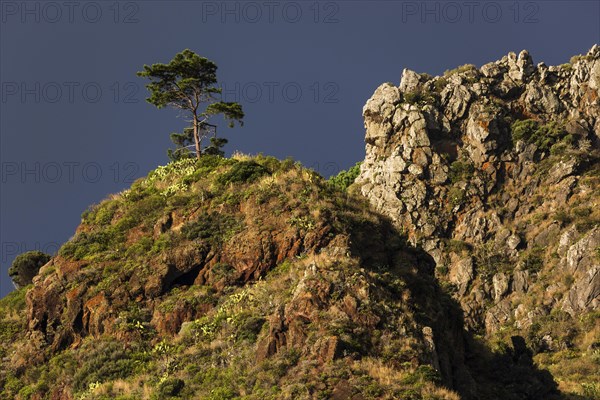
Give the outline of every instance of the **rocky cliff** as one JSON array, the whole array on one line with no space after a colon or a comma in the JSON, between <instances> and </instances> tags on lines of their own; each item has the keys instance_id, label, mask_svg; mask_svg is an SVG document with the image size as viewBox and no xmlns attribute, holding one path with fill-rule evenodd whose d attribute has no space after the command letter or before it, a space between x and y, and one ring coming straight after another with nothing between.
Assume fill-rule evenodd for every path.
<instances>
[{"instance_id":1,"label":"rocky cliff","mask_svg":"<svg viewBox=\"0 0 600 400\"><path fill-rule=\"evenodd\" d=\"M294 163L261 156L226 159L208 155L200 160L185 160L161 167L126 190L85 211L76 233L40 271L31 284L0 302L0 358L0 397L9 399L200 398L213 399L318 398L329 397L337 399L433 395L454 400L456 394L448 389L471 391L477 386L465 363L465 340L458 308L447 302L432 276L433 263L417 249L408 245L386 218L372 211L364 200L349 197L316 174ZM543 375L531 382L545 381Z\"/></svg>"},{"instance_id":2,"label":"rocky cliff","mask_svg":"<svg viewBox=\"0 0 600 400\"><path fill-rule=\"evenodd\" d=\"M421 247L435 260L437 279L460 304L469 330L487 336L489 340L515 335L523 336L539 355L540 362L550 364L560 374L569 374L565 387L589 373L598 374L600 282L600 98L600 48L596 45L586 55L573 57L570 63L556 67L534 62L528 52L513 53L479 68L467 64L436 78L404 69L399 87L389 83L380 85L363 109L366 131L366 157L357 180L360 190L377 211L390 217L414 245ZM565 370L562 357L579 359L582 371Z\"/></svg>"},{"instance_id":3,"label":"rocky cliff","mask_svg":"<svg viewBox=\"0 0 600 400\"><path fill-rule=\"evenodd\" d=\"M598 282L600 258L598 132L600 49L596 48L561 67L534 66L526 51L481 67L463 66L438 78L405 70L399 87L384 83L364 107L367 153L360 175L348 191L331 182L298 164L263 156L203 157L199 160L182 160L157 169L125 190L86 210L75 235L39 271L31 284L0 300L0 398L13 399L365 399L521 399L596 398L600 390L595 381L599 366Z\"/></svg>"}]
</instances>

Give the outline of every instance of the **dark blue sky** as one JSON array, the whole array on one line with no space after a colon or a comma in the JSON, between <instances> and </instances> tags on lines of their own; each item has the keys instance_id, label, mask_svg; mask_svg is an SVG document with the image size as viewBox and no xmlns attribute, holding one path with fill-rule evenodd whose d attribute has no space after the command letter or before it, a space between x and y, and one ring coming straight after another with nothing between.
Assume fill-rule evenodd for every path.
<instances>
[{"instance_id":1,"label":"dark blue sky","mask_svg":"<svg viewBox=\"0 0 600 400\"><path fill-rule=\"evenodd\" d=\"M20 252L36 249L52 252L72 235L85 208L126 187L134 179L167 162L168 133L181 129L185 123L171 110L158 110L145 102L144 82L134 74L145 64L168 61L178 52L188 47L219 65L219 79L227 92L224 100L242 102L247 116L244 128L221 128L219 133L231 139L226 152L263 153L282 157L290 156L328 176L361 160L364 154L362 106L381 82L398 82L403 67L434 75L467 62L479 65L498 59L510 51L529 50L535 63L562 64L575 54L584 53L600 40L600 10L599 1L459 1L455 2L415 1L120 1L0 1L0 163L2 167L0 198L0 296L13 288L6 272L13 258Z\"/></svg>"}]
</instances>

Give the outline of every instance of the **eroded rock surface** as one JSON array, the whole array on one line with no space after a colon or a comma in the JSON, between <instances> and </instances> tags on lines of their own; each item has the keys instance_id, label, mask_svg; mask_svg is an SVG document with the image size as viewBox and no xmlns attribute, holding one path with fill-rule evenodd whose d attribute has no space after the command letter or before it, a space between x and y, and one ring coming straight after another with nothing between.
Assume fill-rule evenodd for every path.
<instances>
[{"instance_id":1,"label":"eroded rock surface","mask_svg":"<svg viewBox=\"0 0 600 400\"><path fill-rule=\"evenodd\" d=\"M464 66L437 78L404 69L399 87L389 83L381 85L364 106L366 157L357 180L362 192L376 209L389 217L405 232L412 243L423 248L433 257L441 273L438 278L453 284L470 328L494 332L505 325L518 326L513 316L519 307L520 316L540 309L546 314L561 309L573 315L598 309L600 251L598 158L600 146L600 47L595 46L585 55L573 59L573 63L555 67L540 63L536 66L528 52L514 53L480 67Z\"/></svg>"}]
</instances>

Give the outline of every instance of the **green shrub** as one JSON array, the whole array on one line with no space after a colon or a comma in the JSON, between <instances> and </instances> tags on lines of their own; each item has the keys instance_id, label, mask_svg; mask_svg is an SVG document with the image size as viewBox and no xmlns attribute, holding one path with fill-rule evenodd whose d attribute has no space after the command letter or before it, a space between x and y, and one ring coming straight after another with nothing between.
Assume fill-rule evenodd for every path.
<instances>
[{"instance_id":1,"label":"green shrub","mask_svg":"<svg viewBox=\"0 0 600 400\"><path fill-rule=\"evenodd\" d=\"M126 215L117 221L108 229L116 234L117 233L123 233L127 231L136 226L139 222L139 220L135 218L135 216L130 215Z\"/></svg>"},{"instance_id":2,"label":"green shrub","mask_svg":"<svg viewBox=\"0 0 600 400\"><path fill-rule=\"evenodd\" d=\"M224 158L217 155L213 155L205 154L199 159L195 161L195 171L183 177L181 182L188 185L199 180L200 179L207 176L211 173L215 171L222 166L234 164L236 161L232 159Z\"/></svg>"},{"instance_id":3,"label":"green shrub","mask_svg":"<svg viewBox=\"0 0 600 400\"><path fill-rule=\"evenodd\" d=\"M537 146L541 149L545 151L549 150L552 145L563 138L566 135L560 124L553 122L547 124L543 125L536 131L534 136L532 139Z\"/></svg>"},{"instance_id":4,"label":"green shrub","mask_svg":"<svg viewBox=\"0 0 600 400\"><path fill-rule=\"evenodd\" d=\"M594 399L592 400L600 399L600 384L596 383L590 383L584 382L586 383L581 383L582 391L582 395L587 399Z\"/></svg>"},{"instance_id":5,"label":"green shrub","mask_svg":"<svg viewBox=\"0 0 600 400\"><path fill-rule=\"evenodd\" d=\"M466 194L464 190L457 187L452 187L449 191L448 193L450 204L454 207L464 204L466 198Z\"/></svg>"},{"instance_id":6,"label":"green shrub","mask_svg":"<svg viewBox=\"0 0 600 400\"><path fill-rule=\"evenodd\" d=\"M572 146L576 145L577 141L577 140L574 135L570 134L566 134L563 138L562 136L561 143L567 144L565 145L573 147Z\"/></svg>"},{"instance_id":7,"label":"green shrub","mask_svg":"<svg viewBox=\"0 0 600 400\"><path fill-rule=\"evenodd\" d=\"M123 347L122 343L116 342L105 342L97 343L87 351L81 351L83 357L81 367L78 369L73 378L75 390L82 391L87 389L91 383L100 382L105 382L110 380L121 379L125 378L133 373L135 369L135 363L128 352Z\"/></svg>"},{"instance_id":8,"label":"green shrub","mask_svg":"<svg viewBox=\"0 0 600 400\"><path fill-rule=\"evenodd\" d=\"M584 233L592 229L600 223L599 219L592 217L592 208L588 207L579 207L572 210L572 212L576 219L576 228L579 233Z\"/></svg>"},{"instance_id":9,"label":"green shrub","mask_svg":"<svg viewBox=\"0 0 600 400\"><path fill-rule=\"evenodd\" d=\"M145 237L140 238L137 242L128 247L126 251L126 256L129 257L142 256L146 254L152 250L154 242L152 238L147 236L143 236Z\"/></svg>"},{"instance_id":10,"label":"green shrub","mask_svg":"<svg viewBox=\"0 0 600 400\"><path fill-rule=\"evenodd\" d=\"M231 215L221 214L215 212L201 214L196 221L189 222L182 227L181 232L184 237L189 240L201 239L206 240L213 244L219 244L231 238L241 227L241 222Z\"/></svg>"},{"instance_id":11,"label":"green shrub","mask_svg":"<svg viewBox=\"0 0 600 400\"><path fill-rule=\"evenodd\" d=\"M492 276L499 272L511 272L514 266L509 257L503 252L499 252L494 246L493 242L487 242L477 247L474 252L477 273L485 280L488 281L492 278Z\"/></svg>"},{"instance_id":12,"label":"green shrub","mask_svg":"<svg viewBox=\"0 0 600 400\"><path fill-rule=\"evenodd\" d=\"M287 171L288 171L294 168L296 164L292 158L288 157L281 162L281 165L279 170L284 172Z\"/></svg>"},{"instance_id":13,"label":"green shrub","mask_svg":"<svg viewBox=\"0 0 600 400\"><path fill-rule=\"evenodd\" d=\"M280 170L280 169L282 165L282 161L272 156L265 156L261 154L258 154L254 160L256 162L264 167L272 174Z\"/></svg>"},{"instance_id":14,"label":"green shrub","mask_svg":"<svg viewBox=\"0 0 600 400\"><path fill-rule=\"evenodd\" d=\"M413 91L403 93L403 101L409 104L423 104L436 102L439 97L439 93L433 93L425 89L421 88Z\"/></svg>"},{"instance_id":15,"label":"green shrub","mask_svg":"<svg viewBox=\"0 0 600 400\"><path fill-rule=\"evenodd\" d=\"M35 386L25 386L18 393L20 398L25 399L30 399L33 395L37 393Z\"/></svg>"},{"instance_id":16,"label":"green shrub","mask_svg":"<svg viewBox=\"0 0 600 400\"><path fill-rule=\"evenodd\" d=\"M0 360L5 356L3 345L4 344L10 343L23 334L26 328L26 302L25 297L31 285L12 291L2 299L0 299ZM4 317L12 314L20 317L17 319ZM2 381L0 376L0 385ZM3 392L0 388L0 394Z\"/></svg>"},{"instance_id":17,"label":"green shrub","mask_svg":"<svg viewBox=\"0 0 600 400\"><path fill-rule=\"evenodd\" d=\"M235 332L235 336L237 340L244 340L248 341L252 343L256 342L258 336L263 326L266 321L264 317L254 315L250 312L246 312L236 316L237 323Z\"/></svg>"},{"instance_id":18,"label":"green shrub","mask_svg":"<svg viewBox=\"0 0 600 400\"><path fill-rule=\"evenodd\" d=\"M224 400L233 398L237 395L235 389L236 384L239 379L232 368L208 367L200 369L193 378L193 382L201 385L202 389L209 392L211 395L201 397L204 399Z\"/></svg>"},{"instance_id":19,"label":"green shrub","mask_svg":"<svg viewBox=\"0 0 600 400\"><path fill-rule=\"evenodd\" d=\"M459 254L463 252L466 252L471 250L471 246L467 243L461 240L446 240L447 251Z\"/></svg>"},{"instance_id":20,"label":"green shrub","mask_svg":"<svg viewBox=\"0 0 600 400\"><path fill-rule=\"evenodd\" d=\"M236 271L234 267L229 264L223 263L216 263L211 269L211 273L213 276L215 281L217 281L224 278L227 279L231 277Z\"/></svg>"},{"instance_id":21,"label":"green shrub","mask_svg":"<svg viewBox=\"0 0 600 400\"><path fill-rule=\"evenodd\" d=\"M175 239L175 235L171 232L167 232L160 235L153 243L151 250L152 254L158 254L166 250L174 245Z\"/></svg>"},{"instance_id":22,"label":"green shrub","mask_svg":"<svg viewBox=\"0 0 600 400\"><path fill-rule=\"evenodd\" d=\"M210 400L227 400L232 399L236 397L236 393L233 389L226 387L218 387L211 390L210 395L205 399Z\"/></svg>"},{"instance_id":23,"label":"green shrub","mask_svg":"<svg viewBox=\"0 0 600 400\"><path fill-rule=\"evenodd\" d=\"M526 140L532 136L537 129L538 129L539 125L537 121L530 119L524 120L516 121L512 124L511 128L512 138L515 143L520 140Z\"/></svg>"},{"instance_id":24,"label":"green shrub","mask_svg":"<svg viewBox=\"0 0 600 400\"><path fill-rule=\"evenodd\" d=\"M289 221L290 225L296 227L300 229L309 230L313 229L315 227L315 223L314 219L310 216L309 215L306 215L302 216L297 216L291 217Z\"/></svg>"},{"instance_id":25,"label":"green shrub","mask_svg":"<svg viewBox=\"0 0 600 400\"><path fill-rule=\"evenodd\" d=\"M176 378L167 378L159 384L158 391L161 396L169 397L173 396L177 396L181 392L185 385L184 381L180 379Z\"/></svg>"},{"instance_id":26,"label":"green shrub","mask_svg":"<svg viewBox=\"0 0 600 400\"><path fill-rule=\"evenodd\" d=\"M587 232L592 229L599 224L599 221L590 219L586 219L578 222L575 225L578 232L582 234Z\"/></svg>"},{"instance_id":27,"label":"green shrub","mask_svg":"<svg viewBox=\"0 0 600 400\"><path fill-rule=\"evenodd\" d=\"M593 60L593 56L583 55L576 55L571 57L569 62L572 65L582 60L585 61L589 61Z\"/></svg>"},{"instance_id":28,"label":"green shrub","mask_svg":"<svg viewBox=\"0 0 600 400\"><path fill-rule=\"evenodd\" d=\"M540 247L534 247L527 251L522 254L523 268L530 271L535 272L539 272L543 267L544 263L543 254L544 250Z\"/></svg>"},{"instance_id":29,"label":"green shrub","mask_svg":"<svg viewBox=\"0 0 600 400\"><path fill-rule=\"evenodd\" d=\"M427 382L437 383L441 383L441 377L439 372L429 365L420 365L411 373L407 375L404 379L402 383L412 385Z\"/></svg>"},{"instance_id":30,"label":"green shrub","mask_svg":"<svg viewBox=\"0 0 600 400\"><path fill-rule=\"evenodd\" d=\"M272 156L266 156L260 153L254 157L254 161L267 169L270 174L274 174L279 172L284 173L296 167L296 164L292 158L288 157L284 160L280 160Z\"/></svg>"},{"instance_id":31,"label":"green shrub","mask_svg":"<svg viewBox=\"0 0 600 400\"><path fill-rule=\"evenodd\" d=\"M123 218L128 218L127 224L124 227L117 225L123 228L128 229L134 226L142 224L149 227L153 226L159 215L163 213L167 203L166 197L158 194L155 194L150 196L146 197L128 205L126 213Z\"/></svg>"},{"instance_id":32,"label":"green shrub","mask_svg":"<svg viewBox=\"0 0 600 400\"><path fill-rule=\"evenodd\" d=\"M443 91L443 89L447 86L448 82L448 80L444 77L440 77L435 81L434 86L435 90L439 93Z\"/></svg>"},{"instance_id":33,"label":"green shrub","mask_svg":"<svg viewBox=\"0 0 600 400\"><path fill-rule=\"evenodd\" d=\"M475 170L473 163L469 160L456 160L450 165L449 172L449 176L452 183L457 183L463 181L469 181L472 177Z\"/></svg>"},{"instance_id":34,"label":"green shrub","mask_svg":"<svg viewBox=\"0 0 600 400\"><path fill-rule=\"evenodd\" d=\"M11 320L7 321L0 319L0 340L3 343L9 343L13 341L17 336L25 327L24 325L18 324Z\"/></svg>"},{"instance_id":35,"label":"green shrub","mask_svg":"<svg viewBox=\"0 0 600 400\"><path fill-rule=\"evenodd\" d=\"M565 154L569 147L570 146L566 143L561 141L562 142L556 143L550 148L550 154L554 156L560 156Z\"/></svg>"},{"instance_id":36,"label":"green shrub","mask_svg":"<svg viewBox=\"0 0 600 400\"><path fill-rule=\"evenodd\" d=\"M111 200L109 201L105 201L98 205L91 206L81 215L82 221L88 224L92 225L101 226L105 226L110 224L114 215L118 209L120 202L117 200Z\"/></svg>"},{"instance_id":37,"label":"green shrub","mask_svg":"<svg viewBox=\"0 0 600 400\"><path fill-rule=\"evenodd\" d=\"M565 212L564 210L559 210L561 211L557 211L554 215L554 219L564 225L567 224L571 223L573 219L572 218L569 213Z\"/></svg>"},{"instance_id":38,"label":"green shrub","mask_svg":"<svg viewBox=\"0 0 600 400\"><path fill-rule=\"evenodd\" d=\"M27 290L32 286L25 286L11 292L4 297L5 298L0 299L0 316L3 310L8 311L8 310L15 311L20 311L25 310L26 304L26 296Z\"/></svg>"},{"instance_id":39,"label":"green shrub","mask_svg":"<svg viewBox=\"0 0 600 400\"><path fill-rule=\"evenodd\" d=\"M522 140L527 143L536 145L537 148L543 151L548 151L557 143L568 136L560 124L553 122L541 125L536 121L531 119L516 121L511 125L511 135L513 143ZM568 144L574 142L574 138L572 136L563 143ZM554 153L560 153L560 148L555 148Z\"/></svg>"},{"instance_id":40,"label":"green shrub","mask_svg":"<svg viewBox=\"0 0 600 400\"><path fill-rule=\"evenodd\" d=\"M589 207L579 207L581 208L576 208L572 210L574 216L578 218L585 218L589 217L592 213L592 209Z\"/></svg>"},{"instance_id":41,"label":"green shrub","mask_svg":"<svg viewBox=\"0 0 600 400\"><path fill-rule=\"evenodd\" d=\"M353 184L356 179L360 173L360 167L363 162L359 162L347 170L340 171L337 175L332 177L328 180L329 184L338 189L342 191L346 191L351 184Z\"/></svg>"},{"instance_id":42,"label":"green shrub","mask_svg":"<svg viewBox=\"0 0 600 400\"><path fill-rule=\"evenodd\" d=\"M40 268L50 260L51 256L40 251L35 250L24 253L17 256L12 263L8 271L8 273L16 287L19 288L29 285L37 274Z\"/></svg>"},{"instance_id":43,"label":"green shrub","mask_svg":"<svg viewBox=\"0 0 600 400\"><path fill-rule=\"evenodd\" d=\"M60 256L77 260L81 260L91 258L98 256L103 252L113 248L119 242L123 240L122 235L118 234L114 229L108 229L104 231L86 233L85 231L78 234L72 239L61 247L58 252Z\"/></svg>"},{"instance_id":44,"label":"green shrub","mask_svg":"<svg viewBox=\"0 0 600 400\"><path fill-rule=\"evenodd\" d=\"M152 316L149 310L145 308L140 308L139 303L129 303L126 309L119 312L118 317L120 322L119 325L119 329L130 332L137 332L140 337L144 337L152 333L153 329L149 322L150 322Z\"/></svg>"},{"instance_id":45,"label":"green shrub","mask_svg":"<svg viewBox=\"0 0 600 400\"><path fill-rule=\"evenodd\" d=\"M567 287L571 287L574 282L575 282L575 278L570 274L569 274L564 277L563 282Z\"/></svg>"},{"instance_id":46,"label":"green shrub","mask_svg":"<svg viewBox=\"0 0 600 400\"><path fill-rule=\"evenodd\" d=\"M420 91L411 91L413 92L408 92L404 93L403 97L404 101L410 104L416 104L420 102L424 99L424 97Z\"/></svg>"},{"instance_id":47,"label":"green shrub","mask_svg":"<svg viewBox=\"0 0 600 400\"><path fill-rule=\"evenodd\" d=\"M359 382L359 388L362 394L368 399L378 399L384 394L384 390L382 386L375 380L368 376L363 376L360 381L364 380L362 378L370 378L363 381L365 382Z\"/></svg>"},{"instance_id":48,"label":"green shrub","mask_svg":"<svg viewBox=\"0 0 600 400\"><path fill-rule=\"evenodd\" d=\"M239 161L231 167L231 169L218 177L217 182L222 185L232 184L233 183L247 183L252 182L264 175L269 173L268 169L254 161Z\"/></svg>"},{"instance_id":49,"label":"green shrub","mask_svg":"<svg viewBox=\"0 0 600 400\"><path fill-rule=\"evenodd\" d=\"M437 275L447 275L449 271L449 270L448 266L444 265L437 265L436 268Z\"/></svg>"}]
</instances>

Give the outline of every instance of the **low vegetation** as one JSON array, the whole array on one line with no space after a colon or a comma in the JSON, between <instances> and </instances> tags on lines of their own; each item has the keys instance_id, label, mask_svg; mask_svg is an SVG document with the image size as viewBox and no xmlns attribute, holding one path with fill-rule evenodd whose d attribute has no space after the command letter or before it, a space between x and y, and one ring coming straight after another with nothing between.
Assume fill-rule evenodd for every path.
<instances>
[{"instance_id":1,"label":"low vegetation","mask_svg":"<svg viewBox=\"0 0 600 400\"><path fill-rule=\"evenodd\" d=\"M14 362L0 373L0 391L4 397L26 399L58 392L60 381L79 399L134 399L201 398L212 399L325 398L340 390L340 382L366 399L388 397L456 399L456 394L442 387L438 372L419 360L418 327L409 317L415 311L397 299L408 296L402 271L382 271L383 239L386 229L363 201L345 193L358 174L360 163L328 180L290 160L279 161L271 157L236 155L229 160L218 156L182 159L157 169L125 191L85 211L77 234L59 250L55 265L48 269L48 279L56 279L63 263L84 265L70 276L67 290L83 290L83 303L98 296L125 303L115 307L113 327L104 335L83 335L77 345L43 354L31 347L34 343L23 337L26 287L1 301L0 308L12 310L0 316L1 356L16 350ZM175 263L182 258L204 253L218 258L237 245L265 240L264 232L288 238L309 237L325 229L330 232L318 240L329 240L339 234L356 236L350 251L339 256L298 251L297 255L265 270L258 278L243 278L233 264L224 259L210 264L204 284L192 284L199 274L183 275L163 289L151 311L143 287L135 289L135 280L150 281L157 273L157 265ZM331 304L313 311L312 322L306 325L306 345L285 347L256 361L256 347L265 346L273 326L270 321L281 306L291 303L297 290L319 291L324 283L332 285ZM366 287L379 286L377 298L367 298L356 312L369 317L363 322L338 315L333 311ZM314 347L323 335L339 338L338 350L328 363L303 353ZM189 315L169 333L156 322L180 314ZM359 361L368 354L386 361L376 369ZM405 329L407 337L390 337L383 341L376 339L389 330ZM117 294L123 287L141 294L138 300ZM388 321L378 325L379 333L367 332L366 321ZM380 374L385 370L402 378L392 382ZM30 354L42 355L37 361L25 357ZM385 301L389 310L375 305ZM314 278L306 273L317 267ZM406 316L395 320L390 313ZM25 376L21 366L28 364Z\"/></svg>"},{"instance_id":2,"label":"low vegetation","mask_svg":"<svg viewBox=\"0 0 600 400\"><path fill-rule=\"evenodd\" d=\"M572 146L576 143L574 136L567 134L559 123L553 122L545 124L541 124L537 121L532 119L520 120L513 123L511 128L513 144L521 140L529 144L534 144L540 151L550 151L554 154L560 154L568 146Z\"/></svg>"},{"instance_id":3,"label":"low vegetation","mask_svg":"<svg viewBox=\"0 0 600 400\"><path fill-rule=\"evenodd\" d=\"M8 274L11 278L15 286L19 288L26 286L32 283L32 279L38 272L40 268L50 260L51 256L40 251L32 251L26 252L17 256L12 263L8 271Z\"/></svg>"},{"instance_id":4,"label":"low vegetation","mask_svg":"<svg viewBox=\"0 0 600 400\"><path fill-rule=\"evenodd\" d=\"M340 171L337 175L330 178L329 183L334 187L342 191L346 191L350 185L352 185L360 173L360 167L363 162L359 162L354 165L347 170Z\"/></svg>"}]
</instances>

